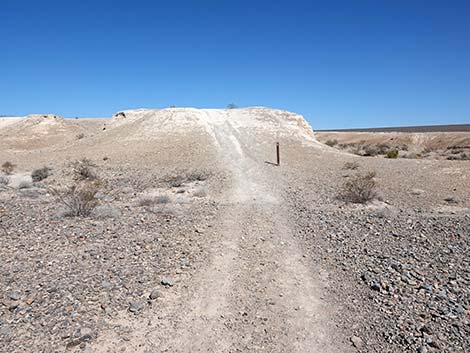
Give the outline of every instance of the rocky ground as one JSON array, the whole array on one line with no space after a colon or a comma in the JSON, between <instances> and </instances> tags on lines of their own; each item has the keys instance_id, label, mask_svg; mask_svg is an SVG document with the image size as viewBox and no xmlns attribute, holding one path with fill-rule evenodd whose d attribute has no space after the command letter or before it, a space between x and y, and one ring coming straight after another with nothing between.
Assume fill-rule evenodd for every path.
<instances>
[{"instance_id":1,"label":"rocky ground","mask_svg":"<svg viewBox=\"0 0 470 353\"><path fill-rule=\"evenodd\" d=\"M418 165L411 161L389 161L379 158L352 158L338 157L325 168L319 164L299 165L300 159L294 162L296 166L311 173L286 173L286 182L291 185L286 195L296 219L297 235L316 264L327 271L331 284L328 288L329 296L342 308L338 319L359 352L466 352L470 347L470 305L470 259L469 255L470 217L468 210L468 166L462 162L425 162ZM336 198L343 182L362 170L376 170L381 201L374 201L366 205L349 205ZM357 163L358 171L344 168L346 162ZM452 179L441 171L454 170ZM436 173L425 172L427 163ZM409 169L405 177L399 171ZM313 155L313 160L322 157Z\"/></svg>"},{"instance_id":2,"label":"rocky ground","mask_svg":"<svg viewBox=\"0 0 470 353\"><path fill-rule=\"evenodd\" d=\"M158 135L151 127L156 116L150 112L127 114L137 122L127 125L122 116L115 123L97 122L90 131L75 121L67 137L54 138L54 147L20 148L29 144L26 133L10 148L3 140L0 161L11 160L17 169L0 184L0 352L309 352L464 352L469 350L470 292L469 254L470 218L470 164L466 161L396 159L354 156L316 143L298 117L265 110L251 110L242 118L249 122L249 114L259 114L262 122L285 118L294 128L295 139L263 132L258 124L247 128L224 121L222 111L204 113L205 132ZM87 217L68 217L56 191L74 183L70 162L83 157L91 158L100 184L96 208ZM338 197L345 181L367 171L375 171L377 198L363 205L348 203ZM42 181L33 182L30 176L32 169L48 164L53 174ZM281 167L274 166L274 145L281 139ZM164 113L165 122L177 119L179 112ZM55 117L48 124L68 125ZM36 131L44 125L35 118L33 126ZM84 131L85 137L77 139L77 130ZM69 138L71 147L59 143ZM211 114L218 120L212 125Z\"/></svg>"},{"instance_id":3,"label":"rocky ground","mask_svg":"<svg viewBox=\"0 0 470 353\"><path fill-rule=\"evenodd\" d=\"M150 170L100 169L101 178L109 183L102 195L100 205L90 217L65 217L61 215L63 206L50 192L60 178L51 177L28 188L3 190L0 205L6 211L2 216L2 243L0 271L1 301L0 332L2 352L46 352L76 347L85 348L106 327L105 320L123 310L138 315L178 283L191 275L203 260L204 250L207 246L205 239L215 216L215 202L208 197L206 191L210 176L200 181L183 179L176 185L167 181L165 176L155 176L149 186L149 178L139 177ZM141 206L139 202L153 193L159 196L168 195L169 201Z\"/></svg>"}]
</instances>

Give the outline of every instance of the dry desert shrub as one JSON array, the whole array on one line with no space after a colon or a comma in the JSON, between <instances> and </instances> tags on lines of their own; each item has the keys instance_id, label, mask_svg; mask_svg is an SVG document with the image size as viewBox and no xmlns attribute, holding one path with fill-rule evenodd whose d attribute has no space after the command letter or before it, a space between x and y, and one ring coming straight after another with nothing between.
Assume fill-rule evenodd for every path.
<instances>
[{"instance_id":1,"label":"dry desert shrub","mask_svg":"<svg viewBox=\"0 0 470 353\"><path fill-rule=\"evenodd\" d=\"M96 196L100 189L100 184L95 182L79 182L67 187L67 188L60 190L56 189L52 189L52 193L60 204L64 207L64 215L71 217L83 216L84 217L89 216L98 204L98 200Z\"/></svg>"},{"instance_id":2,"label":"dry desert shrub","mask_svg":"<svg viewBox=\"0 0 470 353\"><path fill-rule=\"evenodd\" d=\"M333 147L337 145L338 143L339 142L335 139L330 139L326 141L325 144L331 147Z\"/></svg>"},{"instance_id":3,"label":"dry desert shrub","mask_svg":"<svg viewBox=\"0 0 470 353\"><path fill-rule=\"evenodd\" d=\"M9 183L9 178L6 176L0 175L0 186L7 186Z\"/></svg>"},{"instance_id":4,"label":"dry desert shrub","mask_svg":"<svg viewBox=\"0 0 470 353\"><path fill-rule=\"evenodd\" d=\"M341 190L339 197L346 202L355 203L366 203L372 200L377 196L376 187L376 180L375 182L376 172L367 172L365 173L360 173L356 175L345 181Z\"/></svg>"},{"instance_id":5,"label":"dry desert shrub","mask_svg":"<svg viewBox=\"0 0 470 353\"><path fill-rule=\"evenodd\" d=\"M39 182L45 179L50 175L51 171L51 169L50 168L45 166L45 167L33 170L33 171L31 174L31 175L33 182Z\"/></svg>"},{"instance_id":6,"label":"dry desert shrub","mask_svg":"<svg viewBox=\"0 0 470 353\"><path fill-rule=\"evenodd\" d=\"M6 236L6 229L3 224L3 220L2 219L6 216L7 212L7 209L0 206L0 230L2 230L5 234Z\"/></svg>"},{"instance_id":7,"label":"dry desert shrub","mask_svg":"<svg viewBox=\"0 0 470 353\"><path fill-rule=\"evenodd\" d=\"M70 163L70 172L74 180L78 181L89 180L93 180L97 179L97 175L96 170L97 166L94 162L87 158L82 158L82 159L74 161Z\"/></svg>"},{"instance_id":8,"label":"dry desert shrub","mask_svg":"<svg viewBox=\"0 0 470 353\"><path fill-rule=\"evenodd\" d=\"M209 172L205 170L178 170L168 175L163 178L163 182L167 183L171 187L180 187L185 184L197 181L203 181L207 180L210 176Z\"/></svg>"},{"instance_id":9,"label":"dry desert shrub","mask_svg":"<svg viewBox=\"0 0 470 353\"><path fill-rule=\"evenodd\" d=\"M165 195L159 196L149 195L145 195L140 198L137 203L139 207L149 207L154 206L160 204L166 204L170 202L170 201L169 197Z\"/></svg>"},{"instance_id":10,"label":"dry desert shrub","mask_svg":"<svg viewBox=\"0 0 470 353\"><path fill-rule=\"evenodd\" d=\"M343 169L348 170L357 170L360 166L358 162L354 161L355 162L347 162L343 165Z\"/></svg>"},{"instance_id":11,"label":"dry desert shrub","mask_svg":"<svg viewBox=\"0 0 470 353\"><path fill-rule=\"evenodd\" d=\"M8 161L6 161L6 162L2 164L2 171L7 175L11 175L16 167L16 165Z\"/></svg>"},{"instance_id":12,"label":"dry desert shrub","mask_svg":"<svg viewBox=\"0 0 470 353\"><path fill-rule=\"evenodd\" d=\"M456 154L448 156L447 159L450 160L470 160L470 153L467 153L463 152L457 155Z\"/></svg>"}]
</instances>

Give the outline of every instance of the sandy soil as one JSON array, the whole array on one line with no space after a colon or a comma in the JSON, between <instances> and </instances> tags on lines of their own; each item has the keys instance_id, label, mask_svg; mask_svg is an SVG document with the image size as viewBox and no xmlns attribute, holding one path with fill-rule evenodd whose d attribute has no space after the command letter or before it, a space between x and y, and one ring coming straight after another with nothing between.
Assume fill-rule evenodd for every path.
<instances>
[{"instance_id":1,"label":"sandy soil","mask_svg":"<svg viewBox=\"0 0 470 353\"><path fill-rule=\"evenodd\" d=\"M11 184L0 193L0 207L6 210L2 216L3 242L0 289L4 295L0 315L1 352L52 351L123 352L339 352L464 351L469 339L464 337L469 314L468 273L463 272L468 260L470 192L470 163L465 161L393 160L353 156L318 143L310 127L300 115L262 108L228 110L179 109L124 111L107 120L64 120L58 117L31 117L13 124L0 124L0 135L9 137L0 141L0 161L9 160L18 165ZM440 228L427 227L418 233L427 235L429 249L437 249L444 240L437 241L438 229L451 229L451 224L462 224L454 231L461 237L447 261L456 266L448 271L457 274L452 289L458 296L438 301L459 311L447 319L458 325L451 331L436 316L424 333L417 300L420 282L415 285L389 279L389 265L376 262L384 257L399 260L403 269L409 266L420 273L424 282L438 275L429 258L419 263L432 264L420 269L413 256L393 253L415 236L409 225L433 218ZM108 181L105 193L115 196L102 202L120 214L109 218L55 218L60 207L48 189L69 182L66 172L68 162L85 156L97 162L101 177ZM381 200L367 205L350 205L338 200L338 191L345 179L357 171L344 170L344 162L359 161L359 170L376 170ZM50 165L55 174L27 191L17 188L33 168ZM204 170L209 177L203 180L189 179L175 186L165 183L168 175ZM169 196L169 204L148 208L136 206L140 196L151 194ZM360 278L366 270L381 278L378 291ZM391 295L396 300L395 307L408 314L384 310ZM281 143L281 167L274 166L276 141ZM400 319L416 322L416 332L400 327ZM380 242L380 237L395 231L405 235ZM372 230L378 241L365 241L363 235ZM447 285L441 272L435 288ZM157 289L159 298L148 298ZM62 265L43 267L39 263Z\"/></svg>"}]
</instances>

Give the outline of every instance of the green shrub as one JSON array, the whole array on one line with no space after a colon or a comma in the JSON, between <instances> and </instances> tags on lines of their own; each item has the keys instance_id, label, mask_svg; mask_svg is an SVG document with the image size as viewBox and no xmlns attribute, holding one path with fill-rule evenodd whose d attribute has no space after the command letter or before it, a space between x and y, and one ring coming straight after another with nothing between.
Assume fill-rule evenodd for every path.
<instances>
[{"instance_id":1,"label":"green shrub","mask_svg":"<svg viewBox=\"0 0 470 353\"><path fill-rule=\"evenodd\" d=\"M386 154L386 158L394 159L398 158L399 154L399 151L396 149L390 149Z\"/></svg>"}]
</instances>

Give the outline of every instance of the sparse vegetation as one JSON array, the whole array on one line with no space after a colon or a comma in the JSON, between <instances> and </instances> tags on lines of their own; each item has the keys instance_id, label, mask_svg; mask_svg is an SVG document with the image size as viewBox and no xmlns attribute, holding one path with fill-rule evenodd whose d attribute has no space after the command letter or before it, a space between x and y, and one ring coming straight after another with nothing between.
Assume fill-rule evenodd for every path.
<instances>
[{"instance_id":1,"label":"sparse vegetation","mask_svg":"<svg viewBox=\"0 0 470 353\"><path fill-rule=\"evenodd\" d=\"M345 182L340 193L340 198L346 202L355 203L360 203L364 204L372 200L377 197L376 186L376 179L375 181L376 173L374 172L367 172L358 174L345 181Z\"/></svg>"},{"instance_id":2,"label":"sparse vegetation","mask_svg":"<svg viewBox=\"0 0 470 353\"><path fill-rule=\"evenodd\" d=\"M77 134L76 138L79 140L84 138L85 136L85 134L84 133L81 133Z\"/></svg>"},{"instance_id":3,"label":"sparse vegetation","mask_svg":"<svg viewBox=\"0 0 470 353\"><path fill-rule=\"evenodd\" d=\"M11 175L16 167L16 165L8 161L6 161L6 162L2 164L2 171L7 175Z\"/></svg>"},{"instance_id":4,"label":"sparse vegetation","mask_svg":"<svg viewBox=\"0 0 470 353\"><path fill-rule=\"evenodd\" d=\"M0 208L0 230L2 230L2 232L6 234L6 230L3 224L3 220L2 222L3 217L7 214L7 210L5 208L1 207Z\"/></svg>"},{"instance_id":5,"label":"sparse vegetation","mask_svg":"<svg viewBox=\"0 0 470 353\"><path fill-rule=\"evenodd\" d=\"M160 204L166 204L170 202L170 200L168 196L164 195L159 196L149 195L145 195L140 198L137 203L139 207L149 207Z\"/></svg>"},{"instance_id":6,"label":"sparse vegetation","mask_svg":"<svg viewBox=\"0 0 470 353\"><path fill-rule=\"evenodd\" d=\"M33 182L39 182L45 179L50 176L51 170L49 167L45 166L43 168L35 169L31 174L31 175Z\"/></svg>"},{"instance_id":7,"label":"sparse vegetation","mask_svg":"<svg viewBox=\"0 0 470 353\"><path fill-rule=\"evenodd\" d=\"M163 178L163 182L167 184L171 187L180 187L184 184L193 182L198 181L204 181L208 179L210 175L207 171L203 170L197 170L185 171L178 170L164 177Z\"/></svg>"},{"instance_id":8,"label":"sparse vegetation","mask_svg":"<svg viewBox=\"0 0 470 353\"><path fill-rule=\"evenodd\" d=\"M0 175L0 185L5 186L9 184L9 178L6 176Z\"/></svg>"},{"instance_id":9,"label":"sparse vegetation","mask_svg":"<svg viewBox=\"0 0 470 353\"><path fill-rule=\"evenodd\" d=\"M233 103L231 103L227 105L227 109L236 109L239 107Z\"/></svg>"},{"instance_id":10,"label":"sparse vegetation","mask_svg":"<svg viewBox=\"0 0 470 353\"><path fill-rule=\"evenodd\" d=\"M337 145L338 143L339 142L335 139L330 139L326 141L325 144L331 147L333 147Z\"/></svg>"},{"instance_id":11,"label":"sparse vegetation","mask_svg":"<svg viewBox=\"0 0 470 353\"><path fill-rule=\"evenodd\" d=\"M431 153L433 150L431 148L427 147L425 147L422 151L421 153L424 155Z\"/></svg>"},{"instance_id":12,"label":"sparse vegetation","mask_svg":"<svg viewBox=\"0 0 470 353\"><path fill-rule=\"evenodd\" d=\"M96 166L94 162L87 158L82 158L82 159L74 161L70 163L71 174L73 179L77 181L86 180L93 180L97 179Z\"/></svg>"},{"instance_id":13,"label":"sparse vegetation","mask_svg":"<svg viewBox=\"0 0 470 353\"><path fill-rule=\"evenodd\" d=\"M355 162L347 162L343 165L343 169L348 170L357 170L360 166L358 162L354 161Z\"/></svg>"},{"instance_id":14,"label":"sparse vegetation","mask_svg":"<svg viewBox=\"0 0 470 353\"><path fill-rule=\"evenodd\" d=\"M465 153L463 152L459 154L453 154L447 157L448 160L470 160L470 153Z\"/></svg>"},{"instance_id":15,"label":"sparse vegetation","mask_svg":"<svg viewBox=\"0 0 470 353\"><path fill-rule=\"evenodd\" d=\"M80 216L84 217L89 216L98 204L98 200L96 196L100 188L100 184L95 182L79 182L81 183L76 183L62 190L52 189L52 194L56 197L58 202L64 207L64 216L75 217Z\"/></svg>"},{"instance_id":16,"label":"sparse vegetation","mask_svg":"<svg viewBox=\"0 0 470 353\"><path fill-rule=\"evenodd\" d=\"M398 158L399 154L399 151L396 149L390 149L386 154L386 158L393 159L394 159Z\"/></svg>"}]
</instances>

